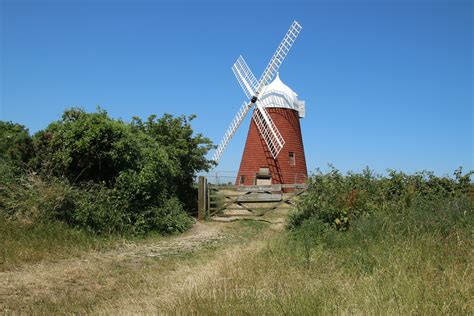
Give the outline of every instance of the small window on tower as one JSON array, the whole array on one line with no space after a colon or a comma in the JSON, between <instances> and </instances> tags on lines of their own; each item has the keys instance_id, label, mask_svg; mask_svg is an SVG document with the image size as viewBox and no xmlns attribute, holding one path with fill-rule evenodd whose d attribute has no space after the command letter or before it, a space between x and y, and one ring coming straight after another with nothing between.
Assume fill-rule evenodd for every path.
<instances>
[{"instance_id":1,"label":"small window on tower","mask_svg":"<svg viewBox=\"0 0 474 316\"><path fill-rule=\"evenodd\" d=\"M294 166L295 164L295 153L293 152L289 152L289 164Z\"/></svg>"},{"instance_id":2,"label":"small window on tower","mask_svg":"<svg viewBox=\"0 0 474 316\"><path fill-rule=\"evenodd\" d=\"M245 177L246 176L242 175L240 177L240 185L243 185L245 181Z\"/></svg>"}]
</instances>

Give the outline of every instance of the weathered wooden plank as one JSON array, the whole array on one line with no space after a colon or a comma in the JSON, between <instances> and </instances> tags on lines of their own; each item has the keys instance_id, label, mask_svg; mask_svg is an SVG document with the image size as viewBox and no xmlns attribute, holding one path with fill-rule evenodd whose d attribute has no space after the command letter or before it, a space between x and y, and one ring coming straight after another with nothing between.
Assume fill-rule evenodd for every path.
<instances>
[{"instance_id":1,"label":"weathered wooden plank","mask_svg":"<svg viewBox=\"0 0 474 316\"><path fill-rule=\"evenodd\" d=\"M228 207L224 210L227 211L247 211L251 211L249 212L256 210L263 210L270 209L270 207L268 206L253 206L249 207L242 208L234 207ZM260 205L262 204L257 204Z\"/></svg>"},{"instance_id":2,"label":"weathered wooden plank","mask_svg":"<svg viewBox=\"0 0 474 316\"><path fill-rule=\"evenodd\" d=\"M270 209L272 210L278 208L281 204L291 202L289 203L293 204L292 199L304 193L306 191L304 190L300 191L296 191L294 192L289 196L282 200L278 203L277 203Z\"/></svg>"},{"instance_id":3,"label":"weathered wooden plank","mask_svg":"<svg viewBox=\"0 0 474 316\"><path fill-rule=\"evenodd\" d=\"M262 216L259 214L255 214L251 213L247 214L228 214L222 213L224 214L219 214L219 217L249 217Z\"/></svg>"},{"instance_id":4,"label":"weathered wooden plank","mask_svg":"<svg viewBox=\"0 0 474 316\"><path fill-rule=\"evenodd\" d=\"M234 193L220 192L212 192L211 195L212 198L216 198L227 197L231 198L233 197L240 196L244 193L238 193L232 194Z\"/></svg>"},{"instance_id":5,"label":"weathered wooden plank","mask_svg":"<svg viewBox=\"0 0 474 316\"><path fill-rule=\"evenodd\" d=\"M202 220L205 219L207 211L207 199L206 195L207 191L207 179L203 176L199 176L198 181L198 220Z\"/></svg>"},{"instance_id":6,"label":"weathered wooden plank","mask_svg":"<svg viewBox=\"0 0 474 316\"><path fill-rule=\"evenodd\" d=\"M257 193L254 193L250 194L244 195L237 197L237 202L276 202L281 201L283 195L279 194L275 194Z\"/></svg>"},{"instance_id":7,"label":"weathered wooden plank","mask_svg":"<svg viewBox=\"0 0 474 316\"><path fill-rule=\"evenodd\" d=\"M280 184L276 184L274 185L261 185L243 186L239 186L237 187L237 191L242 192L276 192L281 191L282 186Z\"/></svg>"},{"instance_id":8,"label":"weathered wooden plank","mask_svg":"<svg viewBox=\"0 0 474 316\"><path fill-rule=\"evenodd\" d=\"M238 187L235 185L220 185L212 184L208 184L211 189L216 190L234 190Z\"/></svg>"},{"instance_id":9,"label":"weathered wooden plank","mask_svg":"<svg viewBox=\"0 0 474 316\"><path fill-rule=\"evenodd\" d=\"M210 218L210 211L211 201L210 192L207 181L206 182L206 199L207 197L206 204L206 212L205 216L207 220L208 219Z\"/></svg>"},{"instance_id":10,"label":"weathered wooden plank","mask_svg":"<svg viewBox=\"0 0 474 316\"><path fill-rule=\"evenodd\" d=\"M308 185L303 183L299 184L283 184L282 183L281 188L285 189L286 188L303 189L307 189L308 187Z\"/></svg>"}]
</instances>

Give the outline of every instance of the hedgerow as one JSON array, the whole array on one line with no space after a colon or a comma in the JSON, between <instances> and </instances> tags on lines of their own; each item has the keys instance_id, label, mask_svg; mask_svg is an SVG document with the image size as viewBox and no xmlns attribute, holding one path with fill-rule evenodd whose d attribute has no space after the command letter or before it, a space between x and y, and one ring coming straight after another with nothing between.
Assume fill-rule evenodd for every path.
<instances>
[{"instance_id":1,"label":"hedgerow","mask_svg":"<svg viewBox=\"0 0 474 316\"><path fill-rule=\"evenodd\" d=\"M60 220L72 226L86 229L96 233L142 234L152 230L164 233L182 232L191 226L192 220L189 215L195 210L193 181L197 172L209 169L212 163L204 157L212 147L211 141L200 134L195 135L189 122L195 117L173 117L167 114L159 119L151 115L145 123L136 116L130 123L110 118L105 110L99 109L92 114L78 108L65 110L62 118L30 137L25 127L11 123L2 123L10 132L0 134L0 212L25 220Z\"/></svg>"},{"instance_id":2,"label":"hedgerow","mask_svg":"<svg viewBox=\"0 0 474 316\"><path fill-rule=\"evenodd\" d=\"M419 206L431 205L450 202L469 201L468 194L471 186L470 177L474 172L469 172L463 175L461 168L455 170L453 178L447 177L437 177L432 172L424 171L410 175L390 169L386 176L376 174L368 168L359 173L349 172L345 175L331 165L329 173L323 173L319 170L309 178L307 191L298 202L296 210L289 215L288 225L290 229L298 228L307 220L318 221L327 226L342 231L347 230L350 226L352 221L375 213L392 212L402 213Z\"/></svg>"}]
</instances>

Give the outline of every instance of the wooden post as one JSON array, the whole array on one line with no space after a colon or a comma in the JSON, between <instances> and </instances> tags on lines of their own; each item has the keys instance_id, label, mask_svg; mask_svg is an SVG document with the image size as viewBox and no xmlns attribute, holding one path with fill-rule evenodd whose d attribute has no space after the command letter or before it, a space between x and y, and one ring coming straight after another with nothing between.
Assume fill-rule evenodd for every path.
<instances>
[{"instance_id":1,"label":"wooden post","mask_svg":"<svg viewBox=\"0 0 474 316\"><path fill-rule=\"evenodd\" d=\"M210 190L208 186L207 185L207 178L206 181L206 195L207 199L206 200L206 212L205 216L207 220L208 219L210 218Z\"/></svg>"},{"instance_id":2,"label":"wooden post","mask_svg":"<svg viewBox=\"0 0 474 316\"><path fill-rule=\"evenodd\" d=\"M204 177L204 184L203 197L204 203L203 201L204 215L204 219L207 220L209 219L209 214L208 195L208 182L206 177Z\"/></svg>"},{"instance_id":3,"label":"wooden post","mask_svg":"<svg viewBox=\"0 0 474 316\"><path fill-rule=\"evenodd\" d=\"M198 181L198 220L201 220L206 219L207 215L208 202L207 199L207 179L203 176L199 176Z\"/></svg>"}]
</instances>

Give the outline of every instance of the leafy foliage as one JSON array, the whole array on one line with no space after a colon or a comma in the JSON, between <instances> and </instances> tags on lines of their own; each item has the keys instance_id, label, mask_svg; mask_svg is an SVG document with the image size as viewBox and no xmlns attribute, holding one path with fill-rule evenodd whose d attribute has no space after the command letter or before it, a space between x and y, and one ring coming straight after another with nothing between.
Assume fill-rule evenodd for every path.
<instances>
[{"instance_id":1,"label":"leafy foliage","mask_svg":"<svg viewBox=\"0 0 474 316\"><path fill-rule=\"evenodd\" d=\"M32 155L26 160L30 171L16 176L13 163L0 162L0 194L6 202L0 206L11 215L33 218L31 210L36 214L34 218L61 220L72 226L81 227L97 233L143 234L151 230L157 230L163 233L181 232L189 228L192 222L187 212L193 212L195 196L193 186L196 173L209 168L212 163L204 157L212 147L211 141L200 134L195 135L189 122L195 117L176 117L166 114L159 119L151 115L144 124L137 116L130 124L110 118L105 110L99 109L94 113L86 113L83 109L73 108L65 111L61 119L53 123L32 137ZM7 154L5 149L0 154Z\"/></svg>"},{"instance_id":2,"label":"leafy foliage","mask_svg":"<svg viewBox=\"0 0 474 316\"><path fill-rule=\"evenodd\" d=\"M455 171L454 178L442 177L436 177L432 172L424 171L410 175L392 170L388 170L388 176L375 175L368 167L360 174L351 172L344 176L335 167L331 166L331 171L325 174L318 170L316 174L309 179L309 188L306 195L300 200L296 211L289 215L289 228L295 228L301 226L307 219L315 219L338 230L347 230L354 219L379 212L394 212L403 213L413 205L422 205L429 202L451 200L464 196L469 192L471 171L463 176L461 167Z\"/></svg>"},{"instance_id":3,"label":"leafy foliage","mask_svg":"<svg viewBox=\"0 0 474 316\"><path fill-rule=\"evenodd\" d=\"M212 142L201 134L194 135L190 122L195 118L195 115L174 117L169 114L165 114L162 118L158 118L154 115L150 116L145 123L139 117L134 117L131 123L133 130L146 134L159 144L161 148L164 148L169 157L177 166L174 181L178 187L176 191L177 195L186 206L189 209L194 207L196 192L193 185L196 175L199 171L208 171L214 162L206 159L205 156L209 150L213 148Z\"/></svg>"},{"instance_id":4,"label":"leafy foliage","mask_svg":"<svg viewBox=\"0 0 474 316\"><path fill-rule=\"evenodd\" d=\"M33 152L32 141L28 131L23 125L17 124L10 122L6 122L0 121L0 159L5 159L10 161L17 165L22 165L30 159Z\"/></svg>"},{"instance_id":5,"label":"leafy foliage","mask_svg":"<svg viewBox=\"0 0 474 316\"><path fill-rule=\"evenodd\" d=\"M44 130L34 135L34 139L37 156L36 169L42 169L58 176L64 176L74 183L89 181L100 182L104 181L108 184L112 184L121 171L136 167L139 159L141 145L131 132L126 124L118 120L111 119L104 110L99 109L97 113L87 113L80 109L65 110L61 120L51 124Z\"/></svg>"}]
</instances>

